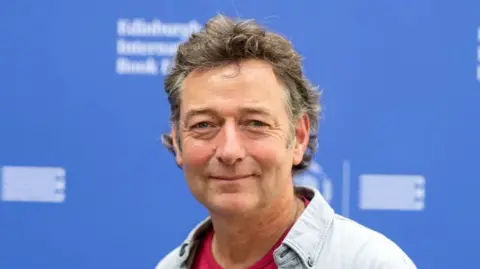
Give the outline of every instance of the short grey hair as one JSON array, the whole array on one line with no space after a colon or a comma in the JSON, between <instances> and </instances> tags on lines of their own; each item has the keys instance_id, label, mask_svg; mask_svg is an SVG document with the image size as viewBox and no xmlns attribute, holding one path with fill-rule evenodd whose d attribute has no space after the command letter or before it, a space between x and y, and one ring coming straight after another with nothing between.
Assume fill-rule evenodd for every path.
<instances>
[{"instance_id":1,"label":"short grey hair","mask_svg":"<svg viewBox=\"0 0 480 269\"><path fill-rule=\"evenodd\" d=\"M320 92L304 76L302 69L302 60L289 41L280 35L266 30L253 20L234 20L222 15L217 15L208 21L200 32L192 34L190 38L179 46L171 70L165 79L164 86L170 105L171 114L170 119L171 123L178 127L181 100L180 96L182 84L187 76L194 70L205 70L243 61L250 59L256 59L265 61L271 64L276 76L285 86L287 110L290 120L290 127L294 129L294 124L302 115L307 114L310 122L310 139L305 153L301 162L297 165L292 166L292 174L300 173L310 166L317 147L317 134L321 107L319 102ZM173 142L171 134L162 134L162 143L174 154ZM181 146L179 135L176 143Z\"/></svg>"}]
</instances>

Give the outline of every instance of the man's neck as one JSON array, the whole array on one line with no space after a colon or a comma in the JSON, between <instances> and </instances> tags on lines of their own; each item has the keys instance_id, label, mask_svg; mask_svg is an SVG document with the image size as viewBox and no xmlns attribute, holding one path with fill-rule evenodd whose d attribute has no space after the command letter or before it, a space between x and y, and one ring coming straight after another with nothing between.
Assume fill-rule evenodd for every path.
<instances>
[{"instance_id":1,"label":"man's neck","mask_svg":"<svg viewBox=\"0 0 480 269\"><path fill-rule=\"evenodd\" d=\"M293 194L285 199L281 199L274 204L270 205L259 212L256 212L254 216L230 218L226 219L218 216L212 216L212 220L215 232L212 243L212 251L215 258L220 265L225 268L244 268L253 264L264 256L274 245L279 240L282 235L294 222L300 215L304 208L303 202Z\"/></svg>"}]
</instances>

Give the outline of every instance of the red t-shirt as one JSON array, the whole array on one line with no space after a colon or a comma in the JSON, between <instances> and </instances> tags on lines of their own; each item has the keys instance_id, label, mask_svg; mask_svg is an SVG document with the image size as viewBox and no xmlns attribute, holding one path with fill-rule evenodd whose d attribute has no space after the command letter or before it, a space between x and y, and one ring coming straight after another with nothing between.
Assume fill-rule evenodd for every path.
<instances>
[{"instance_id":1,"label":"red t-shirt","mask_svg":"<svg viewBox=\"0 0 480 269\"><path fill-rule=\"evenodd\" d=\"M193 269L224 269L216 262L211 250L212 240L214 233L213 228L207 234L200 246L195 258L193 265ZM290 229L289 227L284 233L267 254L253 265L247 269L276 269L278 268L274 261L273 253L275 249L279 247L284 239L288 233ZM309 202L305 197L302 197L305 203L305 206L307 206Z\"/></svg>"}]
</instances>

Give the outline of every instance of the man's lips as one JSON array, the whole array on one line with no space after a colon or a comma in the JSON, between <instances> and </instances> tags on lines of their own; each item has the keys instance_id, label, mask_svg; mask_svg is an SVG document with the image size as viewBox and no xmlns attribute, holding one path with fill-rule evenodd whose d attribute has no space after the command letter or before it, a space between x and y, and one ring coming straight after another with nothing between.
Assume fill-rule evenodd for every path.
<instances>
[{"instance_id":1,"label":"man's lips","mask_svg":"<svg viewBox=\"0 0 480 269\"><path fill-rule=\"evenodd\" d=\"M252 174L247 174L243 175L211 175L210 178L217 180L238 180L247 178L253 176Z\"/></svg>"}]
</instances>

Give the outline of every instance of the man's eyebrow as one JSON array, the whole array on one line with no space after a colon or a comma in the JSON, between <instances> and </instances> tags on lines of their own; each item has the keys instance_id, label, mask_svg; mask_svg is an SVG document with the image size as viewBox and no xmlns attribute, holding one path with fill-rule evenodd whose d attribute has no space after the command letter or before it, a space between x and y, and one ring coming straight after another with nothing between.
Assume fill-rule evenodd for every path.
<instances>
[{"instance_id":1,"label":"man's eyebrow","mask_svg":"<svg viewBox=\"0 0 480 269\"><path fill-rule=\"evenodd\" d=\"M185 116L185 120L186 122L191 118L198 115L203 115L208 114L213 115L217 113L213 110L208 108L198 108L196 109L192 109L187 112L186 112Z\"/></svg>"},{"instance_id":2,"label":"man's eyebrow","mask_svg":"<svg viewBox=\"0 0 480 269\"><path fill-rule=\"evenodd\" d=\"M196 108L190 110L186 112L184 119L185 124L186 123L193 117L200 115L205 115L218 116L218 112L213 109L209 108ZM260 107L241 107L239 110L241 115L242 114L255 114L265 116L271 118L275 120L276 118L274 114L270 113L267 109Z\"/></svg>"}]
</instances>

